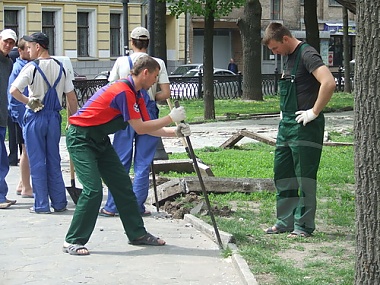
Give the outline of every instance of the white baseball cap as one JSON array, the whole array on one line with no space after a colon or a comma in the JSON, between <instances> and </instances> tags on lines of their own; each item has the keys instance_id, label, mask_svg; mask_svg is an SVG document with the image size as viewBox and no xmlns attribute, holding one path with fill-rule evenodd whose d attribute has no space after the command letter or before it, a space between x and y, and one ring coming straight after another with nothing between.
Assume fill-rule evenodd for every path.
<instances>
[{"instance_id":1,"label":"white baseball cap","mask_svg":"<svg viewBox=\"0 0 380 285\"><path fill-rule=\"evenodd\" d=\"M3 40L12 39L16 42L17 40L17 36L15 32L11 29L4 29L0 34L0 36Z\"/></svg>"},{"instance_id":2,"label":"white baseball cap","mask_svg":"<svg viewBox=\"0 0 380 285\"><path fill-rule=\"evenodd\" d=\"M131 33L131 37L132 39L143 40L149 40L150 36L149 32L146 28L142 27L138 27L134 29L133 29Z\"/></svg>"}]
</instances>

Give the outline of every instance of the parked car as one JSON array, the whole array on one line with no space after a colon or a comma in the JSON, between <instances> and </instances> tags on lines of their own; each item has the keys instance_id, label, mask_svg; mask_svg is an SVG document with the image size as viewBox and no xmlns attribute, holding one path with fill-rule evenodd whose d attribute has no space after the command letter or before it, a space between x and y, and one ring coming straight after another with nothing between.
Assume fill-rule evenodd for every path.
<instances>
[{"instance_id":1,"label":"parked car","mask_svg":"<svg viewBox=\"0 0 380 285\"><path fill-rule=\"evenodd\" d=\"M214 75L214 97L219 99L226 98L234 98L239 97L239 77L231 71L224 69L215 68L213 73ZM181 98L199 98L199 69L192 69L182 76L174 81L172 80L170 85L171 93L171 97L178 99ZM203 84L202 86L201 93L203 93Z\"/></svg>"},{"instance_id":2,"label":"parked car","mask_svg":"<svg viewBox=\"0 0 380 285\"><path fill-rule=\"evenodd\" d=\"M173 72L172 71L170 77L181 77L187 73L188 71L193 70L193 69L198 70L203 67L203 64L199 63L194 63L196 64L186 64L178 66Z\"/></svg>"},{"instance_id":3,"label":"parked car","mask_svg":"<svg viewBox=\"0 0 380 285\"><path fill-rule=\"evenodd\" d=\"M93 78L95 79L108 79L109 75L110 75L110 71L102 71Z\"/></svg>"}]
</instances>

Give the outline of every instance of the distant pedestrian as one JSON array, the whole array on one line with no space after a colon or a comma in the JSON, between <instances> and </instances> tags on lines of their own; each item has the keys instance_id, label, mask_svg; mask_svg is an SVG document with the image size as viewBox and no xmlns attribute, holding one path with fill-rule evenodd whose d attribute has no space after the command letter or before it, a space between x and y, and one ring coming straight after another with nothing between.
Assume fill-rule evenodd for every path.
<instances>
[{"instance_id":1,"label":"distant pedestrian","mask_svg":"<svg viewBox=\"0 0 380 285\"><path fill-rule=\"evenodd\" d=\"M8 55L15 45L17 40L17 35L13 30L9 29L4 29L0 34L0 209L7 208L16 203L16 200L8 200L6 197L8 193L8 186L5 179L9 171L9 162L6 148L5 144L5 140L8 117L9 116L8 109L8 99L7 94L9 77L11 73L13 65L12 61Z\"/></svg>"},{"instance_id":2,"label":"distant pedestrian","mask_svg":"<svg viewBox=\"0 0 380 285\"><path fill-rule=\"evenodd\" d=\"M71 76L67 76L62 63L55 59L50 57L48 50L49 42L48 36L40 32L27 36L22 37L28 42L28 50L30 57L33 61L29 62L21 71L19 75L11 85L10 92L16 99L25 104L27 109L25 113L23 131L27 153L29 158L33 190L35 198L34 205L30 210L31 213L47 214L51 213L49 198L54 212L61 212L66 210L67 203L66 192L61 169L61 158L59 152L59 144L61 136L61 117L60 113L63 93L65 93L67 101L69 114L75 113L77 109L77 101ZM27 86L29 89L29 98L22 94Z\"/></svg>"},{"instance_id":3,"label":"distant pedestrian","mask_svg":"<svg viewBox=\"0 0 380 285\"><path fill-rule=\"evenodd\" d=\"M235 73L236 75L238 72L238 67L236 63L235 63L233 58L231 58L229 63L227 69Z\"/></svg>"},{"instance_id":4,"label":"distant pedestrian","mask_svg":"<svg viewBox=\"0 0 380 285\"><path fill-rule=\"evenodd\" d=\"M163 127L174 122L179 122L185 119L185 110L181 107L172 109L169 115L155 120L150 120L140 89L148 89L156 82L160 67L156 60L146 55L141 57L134 65L131 75L106 85L96 92L78 112L69 118L70 126L66 135L67 147L83 189L76 206L72 221L64 242L63 251L73 255L88 255L89 251L85 246L89 240L95 226L103 196L103 182L107 185L114 198L124 230L131 244L136 245L149 245L160 246L164 245L165 241L152 235L146 231L133 190L129 174L121 162L110 141L109 135L129 125L139 134L148 133L155 136L170 136L168 137L190 135L189 125L181 124L176 128L169 128Z\"/></svg>"}]
</instances>

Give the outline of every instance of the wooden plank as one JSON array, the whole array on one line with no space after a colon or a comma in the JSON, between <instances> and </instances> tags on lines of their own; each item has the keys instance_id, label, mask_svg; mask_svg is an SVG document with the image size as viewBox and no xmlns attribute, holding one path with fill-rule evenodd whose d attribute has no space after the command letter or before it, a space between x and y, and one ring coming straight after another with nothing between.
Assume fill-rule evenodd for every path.
<instances>
[{"instance_id":1,"label":"wooden plank","mask_svg":"<svg viewBox=\"0 0 380 285\"><path fill-rule=\"evenodd\" d=\"M245 130L241 130L240 133L242 135L249 138L265 143L270 145L275 146L276 142L276 140L272 138L261 135L260 134Z\"/></svg>"},{"instance_id":2,"label":"wooden plank","mask_svg":"<svg viewBox=\"0 0 380 285\"><path fill-rule=\"evenodd\" d=\"M228 148L233 146L244 137L244 136L240 134L240 132L236 134L235 134L229 139L221 145L219 146L222 148Z\"/></svg>"}]
</instances>

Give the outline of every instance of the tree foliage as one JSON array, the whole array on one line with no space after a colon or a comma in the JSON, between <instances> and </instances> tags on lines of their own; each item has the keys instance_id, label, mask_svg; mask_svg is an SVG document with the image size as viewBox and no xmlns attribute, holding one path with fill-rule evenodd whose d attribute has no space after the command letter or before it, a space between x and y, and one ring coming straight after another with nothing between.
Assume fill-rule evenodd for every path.
<instances>
[{"instance_id":1,"label":"tree foliage","mask_svg":"<svg viewBox=\"0 0 380 285\"><path fill-rule=\"evenodd\" d=\"M213 80L213 46L214 24L214 20L223 16L227 16L231 12L234 7L238 8L244 4L245 0L177 0L167 0L167 4L172 4L168 7L172 15L179 17L182 13L188 13L192 15L200 16L204 16L204 48L203 59L204 85L204 90L203 94L204 98L204 119L215 119L214 95Z\"/></svg>"},{"instance_id":2,"label":"tree foliage","mask_svg":"<svg viewBox=\"0 0 380 285\"><path fill-rule=\"evenodd\" d=\"M233 8L242 6L246 0L167 0L166 3L170 4L169 9L172 14L178 16L184 13L190 13L191 15L195 15L200 16L209 17L211 12L214 18L218 18L223 16L227 16L232 10Z\"/></svg>"}]
</instances>

